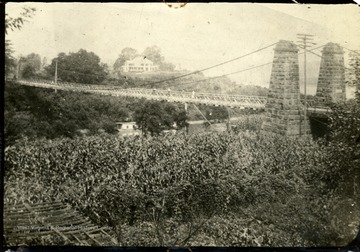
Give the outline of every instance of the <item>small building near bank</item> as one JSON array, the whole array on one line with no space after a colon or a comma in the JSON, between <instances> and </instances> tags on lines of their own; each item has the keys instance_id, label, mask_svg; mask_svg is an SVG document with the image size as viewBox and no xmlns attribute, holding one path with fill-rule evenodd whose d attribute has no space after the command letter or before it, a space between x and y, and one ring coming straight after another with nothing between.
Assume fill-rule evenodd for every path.
<instances>
[{"instance_id":1,"label":"small building near bank","mask_svg":"<svg viewBox=\"0 0 360 252\"><path fill-rule=\"evenodd\" d=\"M141 130L137 127L136 122L117 122L116 125L117 125L117 129L119 133L117 133L121 136L130 136L141 135Z\"/></svg>"}]
</instances>

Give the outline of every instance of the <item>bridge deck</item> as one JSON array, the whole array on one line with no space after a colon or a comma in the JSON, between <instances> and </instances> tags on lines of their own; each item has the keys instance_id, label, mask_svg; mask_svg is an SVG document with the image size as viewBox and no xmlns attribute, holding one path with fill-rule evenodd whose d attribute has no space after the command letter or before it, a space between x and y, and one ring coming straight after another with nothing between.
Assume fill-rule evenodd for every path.
<instances>
[{"instance_id":1,"label":"bridge deck","mask_svg":"<svg viewBox=\"0 0 360 252\"><path fill-rule=\"evenodd\" d=\"M192 103L199 104L217 106L222 106L253 109L264 110L267 101L267 97L263 96L228 95L224 94L204 93L199 93L179 91L173 91L150 89L131 88L127 89L121 89L115 86L95 85L89 85L74 83L64 83L42 82L19 80L17 82L18 84L30 86L58 90L63 90L79 92L95 93L100 95L123 96L138 98L143 98L151 100L164 100L170 102ZM315 103L311 102L307 102L307 110L312 113L319 113L317 114L332 112L328 107L317 107Z\"/></svg>"},{"instance_id":2,"label":"bridge deck","mask_svg":"<svg viewBox=\"0 0 360 252\"><path fill-rule=\"evenodd\" d=\"M112 86L94 85L90 85L67 83L57 83L59 84L51 83L19 80L18 83L22 85L61 90L65 90L82 92L95 93L103 95L120 96L124 96L154 100L165 100L171 102L193 103L198 104L221 106L237 107L241 108L264 109L265 107L267 97L260 96L227 95L223 94L203 93L186 92L149 89L142 89L136 88L122 89Z\"/></svg>"}]
</instances>

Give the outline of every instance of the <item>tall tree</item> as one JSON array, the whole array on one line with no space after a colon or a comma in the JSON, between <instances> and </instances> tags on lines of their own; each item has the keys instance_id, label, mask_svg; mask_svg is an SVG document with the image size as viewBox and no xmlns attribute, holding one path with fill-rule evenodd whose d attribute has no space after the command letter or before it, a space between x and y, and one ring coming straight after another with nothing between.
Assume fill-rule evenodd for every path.
<instances>
[{"instance_id":1,"label":"tall tree","mask_svg":"<svg viewBox=\"0 0 360 252\"><path fill-rule=\"evenodd\" d=\"M150 47L148 47L144 50L143 55L147 57L146 58L150 60L156 65L162 65L160 64L164 61L164 57L161 54L161 50L158 46L154 45Z\"/></svg>"},{"instance_id":2,"label":"tall tree","mask_svg":"<svg viewBox=\"0 0 360 252\"><path fill-rule=\"evenodd\" d=\"M14 76L16 71L16 66L17 66L15 58L13 56L13 51L11 47L11 44L9 40L5 40L5 78L12 76Z\"/></svg>"},{"instance_id":3,"label":"tall tree","mask_svg":"<svg viewBox=\"0 0 360 252\"><path fill-rule=\"evenodd\" d=\"M41 56L38 54L32 53L30 54L25 57L26 63L32 66L35 70L36 71L40 71L41 67Z\"/></svg>"},{"instance_id":4,"label":"tall tree","mask_svg":"<svg viewBox=\"0 0 360 252\"><path fill-rule=\"evenodd\" d=\"M137 54L137 50L134 49L129 47L125 47L127 48L122 49L121 53L118 58L115 62L113 66L113 69L117 72L121 72L121 68L127 60L132 60L138 53Z\"/></svg>"},{"instance_id":5,"label":"tall tree","mask_svg":"<svg viewBox=\"0 0 360 252\"><path fill-rule=\"evenodd\" d=\"M160 65L160 70L167 71L174 71L174 70L176 66L172 63L166 62L162 62Z\"/></svg>"},{"instance_id":6,"label":"tall tree","mask_svg":"<svg viewBox=\"0 0 360 252\"><path fill-rule=\"evenodd\" d=\"M333 149L333 154L337 160L341 160L341 153L345 153L351 157L338 173L331 170L331 176L334 181L341 181L340 176L344 182L340 189L350 195L352 192L354 196L359 194L356 188L359 188L360 174L360 153L360 56L357 52L350 55L350 62L347 74L347 84L356 88L355 99L351 99L344 102L332 104L331 111L332 112L327 115L330 122L328 136L331 141L327 144ZM352 163L354 165L345 166Z\"/></svg>"},{"instance_id":7,"label":"tall tree","mask_svg":"<svg viewBox=\"0 0 360 252\"><path fill-rule=\"evenodd\" d=\"M147 101L140 107L135 111L134 115L134 119L136 123L142 131L145 136L148 132L153 136L159 134L162 130L171 129L176 122L178 128L182 128L187 125L186 120L187 120L186 113L173 105L168 103L163 103L151 101Z\"/></svg>"},{"instance_id":8,"label":"tall tree","mask_svg":"<svg viewBox=\"0 0 360 252\"><path fill-rule=\"evenodd\" d=\"M19 64L20 76L22 78L30 78L34 77L38 74L41 69L41 59L40 55L33 53L31 53L25 57L21 57L18 63Z\"/></svg>"},{"instance_id":9,"label":"tall tree","mask_svg":"<svg viewBox=\"0 0 360 252\"><path fill-rule=\"evenodd\" d=\"M101 63L99 56L98 56L92 52L88 52L81 48L78 52L74 53L70 53L67 55L64 53L59 53L57 57L53 59L51 63L46 69L50 76L54 76L55 72L56 62L57 62L58 67L57 71L59 80L63 81L80 83L95 84L100 83L104 80L107 75L106 70L106 65Z\"/></svg>"},{"instance_id":10,"label":"tall tree","mask_svg":"<svg viewBox=\"0 0 360 252\"><path fill-rule=\"evenodd\" d=\"M360 53L356 52L352 52L351 54L350 52L350 59L349 64L350 68L348 68L348 75L347 73L348 79L347 84L356 88L356 95L358 100L360 101Z\"/></svg>"},{"instance_id":11,"label":"tall tree","mask_svg":"<svg viewBox=\"0 0 360 252\"><path fill-rule=\"evenodd\" d=\"M5 12L5 33L7 36L9 29L12 31L21 29L23 25L27 20L33 16L36 10L35 8L25 7L23 7L21 12L18 17L10 17L7 12L6 14ZM16 62L13 56L13 51L11 47L11 44L10 40L5 40L5 77L8 76L14 75L16 70Z\"/></svg>"},{"instance_id":12,"label":"tall tree","mask_svg":"<svg viewBox=\"0 0 360 252\"><path fill-rule=\"evenodd\" d=\"M161 48L155 45L148 47L144 50L143 54L146 58L150 60L156 65L158 65L160 70L165 71L172 71L175 69L175 65L171 63L167 62L165 62L165 58L164 57L161 53Z\"/></svg>"},{"instance_id":13,"label":"tall tree","mask_svg":"<svg viewBox=\"0 0 360 252\"><path fill-rule=\"evenodd\" d=\"M36 10L35 8L25 7L23 7L19 17L13 18L15 17L10 17L6 12L5 15L5 34L7 34L9 29L13 31L16 29L21 29L25 21L26 23L27 21L27 19L32 17L34 14Z\"/></svg>"},{"instance_id":14,"label":"tall tree","mask_svg":"<svg viewBox=\"0 0 360 252\"><path fill-rule=\"evenodd\" d=\"M42 70L46 67L48 63L47 62L47 58L45 57L43 57L41 64L41 70Z\"/></svg>"}]
</instances>

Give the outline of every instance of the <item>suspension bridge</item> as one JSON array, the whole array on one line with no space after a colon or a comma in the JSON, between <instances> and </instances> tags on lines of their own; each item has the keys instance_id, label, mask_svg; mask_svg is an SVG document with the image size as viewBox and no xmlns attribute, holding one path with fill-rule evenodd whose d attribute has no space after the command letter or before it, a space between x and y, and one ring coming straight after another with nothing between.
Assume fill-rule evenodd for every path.
<instances>
[{"instance_id":1,"label":"suspension bridge","mask_svg":"<svg viewBox=\"0 0 360 252\"><path fill-rule=\"evenodd\" d=\"M299 48L292 42L283 40L276 43L269 88L268 96L253 96L190 92L135 88L123 89L114 86L98 85L91 85L72 83L51 82L23 80L17 80L17 84L48 89L90 93L120 97L126 97L143 98L151 100L164 100L170 102L177 102L241 108L265 110L267 114L262 126L263 131L279 134L290 135L305 135L310 132L309 119L331 111L326 104L345 101L345 81L344 50L338 44L330 43L326 44L322 51L316 96L312 101L300 100L298 54ZM49 204L14 206L5 208L5 214L8 218L5 224L5 236L9 242L15 244L29 236L36 238L49 235L56 235L64 239L80 245L94 244L98 245L111 244L116 244L111 233L105 231L99 227L97 227L80 215L69 208L65 207L60 201ZM29 226L28 219L33 217L38 225L43 224L44 217L52 225L57 225L63 218L68 218L69 222L66 231L53 230L23 231L19 233L16 229L20 225ZM250 53L225 62L193 72L196 73L231 62L252 54ZM83 231L81 227L85 225L90 225L94 231ZM193 74L192 73L176 77L163 81L170 81ZM79 226L73 226L74 221L79 221ZM43 209L46 209L46 216L42 216ZM66 214L72 210L71 218ZM267 65L263 64L246 70ZM303 48L305 52L310 50ZM233 73L246 71L242 70Z\"/></svg>"},{"instance_id":2,"label":"suspension bridge","mask_svg":"<svg viewBox=\"0 0 360 252\"><path fill-rule=\"evenodd\" d=\"M266 96L256 96L234 95L207 93L201 93L177 91L174 91L151 89L131 88L127 89L121 89L119 88L101 85L86 85L74 83L64 83L40 82L23 80L19 80L18 83L22 85L58 90L72 91L77 92L93 93L103 95L118 96L124 96L138 98L143 98L151 100L164 100L170 102L190 103L207 105L218 106L223 106L256 109L264 109L267 98Z\"/></svg>"},{"instance_id":3,"label":"suspension bridge","mask_svg":"<svg viewBox=\"0 0 360 252\"><path fill-rule=\"evenodd\" d=\"M322 58L323 69L319 73L318 91L316 95L317 99L313 100L300 99L299 80L297 57L299 53L296 45L291 42L285 41L280 41L257 50L235 58L209 67L164 80L150 83L148 84L158 84L164 82L168 83L172 81L230 63L275 46L275 53L273 62L262 64L220 76L207 78L192 82L194 83L239 73L272 64L272 70L270 84L269 94L265 96L233 95L209 93L200 93L181 91L173 91L158 89L136 88L129 88L123 89L115 86L99 85L89 85L76 83L58 82L56 76L54 81L42 81L18 80L17 83L23 85L58 90L100 94L120 97L121 96L140 98L151 100L197 104L213 106L224 106L243 109L265 110L267 108L271 108L273 104L273 98L276 98L278 107L276 109L284 110L288 109L289 98L291 105L296 105L298 110L304 109L312 113L325 113L330 111L329 107L325 105L327 102L332 101L334 97L341 97L340 100L345 98L343 72L345 68L344 64L342 47L332 43L309 50L303 47L303 53L308 52ZM296 68L297 72L282 71L288 62ZM289 58L288 51L290 50L293 63L285 58L279 64L278 60L284 56ZM318 55L312 51L324 47L323 55ZM324 73L328 73L329 76L323 77ZM284 77L292 77L285 80ZM290 83L290 79L296 80Z\"/></svg>"},{"instance_id":4,"label":"suspension bridge","mask_svg":"<svg viewBox=\"0 0 360 252\"><path fill-rule=\"evenodd\" d=\"M50 82L42 81L18 80L17 83L23 85L50 89L99 94L104 95L140 98L152 100L216 106L224 106L243 109L264 110L268 113L262 128L268 131L280 132L289 130L296 135L308 134L310 128L306 118L310 116L315 117L320 114L325 114L331 111L328 104L345 100L345 78L344 49L357 53L357 52L330 42L325 45L309 50L304 46L299 46L289 41L280 40L280 41L227 61L202 69L164 80L148 83L151 86L165 82L170 83L177 79L183 78L190 75L195 74L233 62L274 46L274 57L272 62L262 64L227 74L195 81L193 83L236 74L272 64L272 69L270 79L270 84L267 96L230 95L224 94L187 92L183 91L174 91L149 88L120 88L115 86L101 85L90 85L75 83L57 82L57 67L55 73L55 81ZM298 61L300 47L305 56L307 51L321 58L320 68L315 99L309 100L306 95L304 99L300 99L299 66ZM312 52L322 47L322 55Z\"/></svg>"}]
</instances>

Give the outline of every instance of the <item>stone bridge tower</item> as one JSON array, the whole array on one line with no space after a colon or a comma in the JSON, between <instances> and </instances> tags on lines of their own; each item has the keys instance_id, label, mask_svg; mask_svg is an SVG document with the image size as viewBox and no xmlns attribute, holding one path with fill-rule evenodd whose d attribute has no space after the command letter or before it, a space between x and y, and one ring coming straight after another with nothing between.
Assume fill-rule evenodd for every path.
<instances>
[{"instance_id":1,"label":"stone bridge tower","mask_svg":"<svg viewBox=\"0 0 360 252\"><path fill-rule=\"evenodd\" d=\"M337 44L333 43L329 43L324 46L322 52L322 56L316 94L315 98L316 106L325 106L330 103L334 102L338 102L345 101L346 97L345 88L345 77L344 56L344 52L342 48Z\"/></svg>"},{"instance_id":2,"label":"stone bridge tower","mask_svg":"<svg viewBox=\"0 0 360 252\"><path fill-rule=\"evenodd\" d=\"M265 108L266 110L266 117L262 126L262 129L267 132L271 132L286 135L301 135L304 133L303 110L303 106L300 102L299 72L298 57L298 50L296 45L289 41L281 40L274 49L275 50L270 81L270 84L267 101ZM309 126L307 125L307 130L309 130Z\"/></svg>"}]
</instances>

